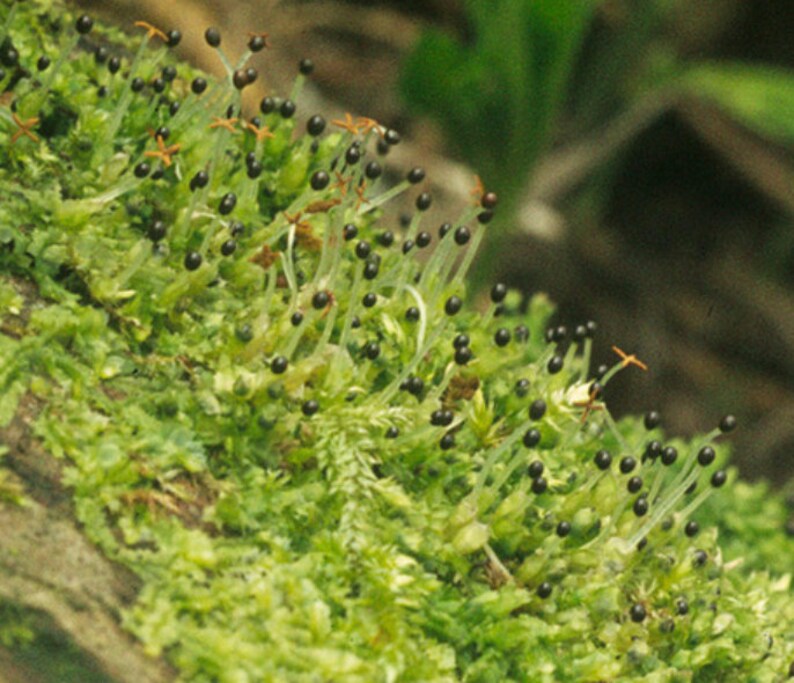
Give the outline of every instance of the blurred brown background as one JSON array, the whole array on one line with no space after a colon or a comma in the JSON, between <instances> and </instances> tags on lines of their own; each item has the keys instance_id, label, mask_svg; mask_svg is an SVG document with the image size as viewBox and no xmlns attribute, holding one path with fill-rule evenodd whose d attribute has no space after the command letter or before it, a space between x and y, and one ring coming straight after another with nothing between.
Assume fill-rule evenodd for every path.
<instances>
[{"instance_id":1,"label":"blurred brown background","mask_svg":"<svg viewBox=\"0 0 794 683\"><path fill-rule=\"evenodd\" d=\"M609 388L607 399L617 414L660 409L668 432L689 434L710 429L725 412L735 412L741 421L733 443L746 476L768 475L780 484L794 469L794 210L794 156L792 150L769 143L702 102L681 101L653 112L640 122L621 154L621 163L596 219L584 212L568 212L565 201L576 181L550 164L540 182L528 190L529 224L492 275L530 292L544 290L559 304L558 320L569 325L591 317L600 323L595 361L613 363L612 343L636 353L651 366L651 373L624 373ZM401 171L418 162L427 168L436 200L434 211L439 220L456 216L476 172L451 156L437 125L416 116L403 103L397 87L400 65L426 26L433 25L464 37L469 29L461 0L375 0L274 2L267 0L83 0L80 4L125 26L143 18L165 29L179 26L185 35L180 53L195 63L217 74L220 64L203 42L203 30L212 24L222 29L225 47L234 58L243 51L248 31L268 31L273 47L252 60L262 76L250 101L254 104L263 92L287 95L300 58L312 57L317 70L298 110L304 119L320 110L328 117L347 111L374 117L403 133L404 141L388 158ZM746 59L794 68L794 3L778 0L703 0L680 4L664 28L666 38L678 53L699 58ZM624 18L625 2L602 2L592 32L612 31Z\"/></svg>"}]
</instances>

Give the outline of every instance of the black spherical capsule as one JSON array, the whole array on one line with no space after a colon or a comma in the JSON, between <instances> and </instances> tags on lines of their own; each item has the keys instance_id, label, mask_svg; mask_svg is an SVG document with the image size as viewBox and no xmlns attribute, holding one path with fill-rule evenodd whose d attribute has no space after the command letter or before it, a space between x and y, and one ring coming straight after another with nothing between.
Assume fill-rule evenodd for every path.
<instances>
[{"instance_id":1,"label":"black spherical capsule","mask_svg":"<svg viewBox=\"0 0 794 683\"><path fill-rule=\"evenodd\" d=\"M483 194L481 198L481 205L484 209L493 210L496 206L498 202L498 197L496 193L492 191L488 191Z\"/></svg>"},{"instance_id":2,"label":"black spherical capsule","mask_svg":"<svg viewBox=\"0 0 794 683\"><path fill-rule=\"evenodd\" d=\"M304 316L302 312L296 310L292 315L290 319L292 325L296 327L300 325L304 321Z\"/></svg>"},{"instance_id":3,"label":"black spherical capsule","mask_svg":"<svg viewBox=\"0 0 794 683\"><path fill-rule=\"evenodd\" d=\"M531 487L532 492L536 494L536 495L540 495L547 491L548 485L548 481L543 477L541 476L533 480Z\"/></svg>"},{"instance_id":4,"label":"black spherical capsule","mask_svg":"<svg viewBox=\"0 0 794 683\"><path fill-rule=\"evenodd\" d=\"M424 192L417 196L415 203L417 210L421 211L425 211L429 209L432 204L432 197L429 192Z\"/></svg>"},{"instance_id":5,"label":"black spherical capsule","mask_svg":"<svg viewBox=\"0 0 794 683\"><path fill-rule=\"evenodd\" d=\"M222 198L219 204L219 213L222 215L227 215L231 213L234 209L237 203L237 198L235 194L230 192L225 194Z\"/></svg>"},{"instance_id":6,"label":"black spherical capsule","mask_svg":"<svg viewBox=\"0 0 794 683\"><path fill-rule=\"evenodd\" d=\"M697 549L693 555L693 564L695 567L699 567L703 566L706 562L708 558L708 554L703 550Z\"/></svg>"},{"instance_id":7,"label":"black spherical capsule","mask_svg":"<svg viewBox=\"0 0 794 683\"><path fill-rule=\"evenodd\" d=\"M672 446L667 446L662 449L661 454L661 460L663 464L667 466L672 465L676 461L678 456L678 452L676 448Z\"/></svg>"},{"instance_id":8,"label":"black spherical capsule","mask_svg":"<svg viewBox=\"0 0 794 683\"><path fill-rule=\"evenodd\" d=\"M398 427L391 426L386 430L385 437L388 439L394 439L398 437L400 433Z\"/></svg>"},{"instance_id":9,"label":"black spherical capsule","mask_svg":"<svg viewBox=\"0 0 794 683\"><path fill-rule=\"evenodd\" d=\"M330 296L326 291L322 290L315 293L312 298L312 305L315 310L321 310L325 308L330 302Z\"/></svg>"},{"instance_id":10,"label":"black spherical capsule","mask_svg":"<svg viewBox=\"0 0 794 683\"><path fill-rule=\"evenodd\" d=\"M371 161L366 165L365 170L365 175L368 179L372 180L376 179L382 175L382 168L380 164L376 161Z\"/></svg>"},{"instance_id":11,"label":"black spherical capsule","mask_svg":"<svg viewBox=\"0 0 794 683\"><path fill-rule=\"evenodd\" d=\"M473 354L471 350L467 345L456 350L454 355L454 359L457 365L465 366L472 360Z\"/></svg>"},{"instance_id":12,"label":"black spherical capsule","mask_svg":"<svg viewBox=\"0 0 794 683\"><path fill-rule=\"evenodd\" d=\"M627 485L627 489L629 493L638 493L642 487L643 481L641 477L637 476L633 476L628 480Z\"/></svg>"},{"instance_id":13,"label":"black spherical capsule","mask_svg":"<svg viewBox=\"0 0 794 683\"><path fill-rule=\"evenodd\" d=\"M207 88L208 84L205 78L197 77L193 79L191 85L191 89L193 93L197 95L201 95Z\"/></svg>"},{"instance_id":14,"label":"black spherical capsule","mask_svg":"<svg viewBox=\"0 0 794 683\"><path fill-rule=\"evenodd\" d=\"M43 72L50 66L51 62L50 58L46 55L42 55L37 61L36 67L39 72Z\"/></svg>"},{"instance_id":15,"label":"black spherical capsule","mask_svg":"<svg viewBox=\"0 0 794 683\"><path fill-rule=\"evenodd\" d=\"M369 360L373 360L377 359L380 354L380 346L375 342L368 342L364 348L364 354Z\"/></svg>"},{"instance_id":16,"label":"black spherical capsule","mask_svg":"<svg viewBox=\"0 0 794 683\"><path fill-rule=\"evenodd\" d=\"M89 15L83 14L76 20L75 27L76 30L79 34L84 35L88 34L93 28L93 20Z\"/></svg>"},{"instance_id":17,"label":"black spherical capsule","mask_svg":"<svg viewBox=\"0 0 794 683\"><path fill-rule=\"evenodd\" d=\"M363 275L366 280L372 280L376 278L379 272L379 264L375 261L368 261L364 267Z\"/></svg>"},{"instance_id":18,"label":"black spherical capsule","mask_svg":"<svg viewBox=\"0 0 794 683\"><path fill-rule=\"evenodd\" d=\"M303 403L301 409L305 416L309 417L317 413L319 409L319 404L315 399L310 399Z\"/></svg>"},{"instance_id":19,"label":"black spherical capsule","mask_svg":"<svg viewBox=\"0 0 794 683\"><path fill-rule=\"evenodd\" d=\"M631 607L630 612L630 617L632 621L636 623L640 623L645 620L646 616L647 616L645 608L640 604L636 604Z\"/></svg>"},{"instance_id":20,"label":"black spherical capsule","mask_svg":"<svg viewBox=\"0 0 794 683\"><path fill-rule=\"evenodd\" d=\"M500 328L494 335L494 341L497 346L502 347L506 346L511 341L511 335L510 331L505 328Z\"/></svg>"},{"instance_id":21,"label":"black spherical capsule","mask_svg":"<svg viewBox=\"0 0 794 683\"><path fill-rule=\"evenodd\" d=\"M439 443L441 450L448 450L455 446L455 438L453 434L447 432L441 439Z\"/></svg>"},{"instance_id":22,"label":"black spherical capsule","mask_svg":"<svg viewBox=\"0 0 794 683\"><path fill-rule=\"evenodd\" d=\"M276 107L276 103L275 99L271 96L265 96L260 102L260 112L266 115L272 113Z\"/></svg>"},{"instance_id":23,"label":"black spherical capsule","mask_svg":"<svg viewBox=\"0 0 794 683\"><path fill-rule=\"evenodd\" d=\"M551 595L553 590L552 585L548 582L543 582L536 588L536 594L542 599L546 599Z\"/></svg>"},{"instance_id":24,"label":"black spherical capsule","mask_svg":"<svg viewBox=\"0 0 794 683\"><path fill-rule=\"evenodd\" d=\"M699 525L695 520L690 520L685 525L684 529L686 536L690 537L694 537L699 531Z\"/></svg>"},{"instance_id":25,"label":"black spherical capsule","mask_svg":"<svg viewBox=\"0 0 794 683\"><path fill-rule=\"evenodd\" d=\"M412 184L416 184L424 180L425 176L425 171L420 167L415 167L408 172L407 176L407 180Z\"/></svg>"},{"instance_id":26,"label":"black spherical capsule","mask_svg":"<svg viewBox=\"0 0 794 683\"><path fill-rule=\"evenodd\" d=\"M541 439L541 435L540 431L534 428L526 430L522 440L525 447L530 448L534 448L539 444Z\"/></svg>"},{"instance_id":27,"label":"black spherical capsule","mask_svg":"<svg viewBox=\"0 0 794 683\"><path fill-rule=\"evenodd\" d=\"M401 136L397 131L392 129L387 129L384 134L384 138L383 138L388 145L393 146L397 145L401 140Z\"/></svg>"},{"instance_id":28,"label":"black spherical capsule","mask_svg":"<svg viewBox=\"0 0 794 683\"><path fill-rule=\"evenodd\" d=\"M321 115L313 115L308 121L306 127L308 133L312 136L316 137L323 133L326 127L326 121Z\"/></svg>"},{"instance_id":29,"label":"black spherical capsule","mask_svg":"<svg viewBox=\"0 0 794 683\"><path fill-rule=\"evenodd\" d=\"M222 256L229 256L233 254L237 248L237 244L235 240L230 239L223 242L220 249Z\"/></svg>"},{"instance_id":30,"label":"black spherical capsule","mask_svg":"<svg viewBox=\"0 0 794 683\"><path fill-rule=\"evenodd\" d=\"M715 488L719 488L725 484L727 480L727 473L723 470L718 470L713 473L711 480L711 485Z\"/></svg>"},{"instance_id":31,"label":"black spherical capsule","mask_svg":"<svg viewBox=\"0 0 794 683\"><path fill-rule=\"evenodd\" d=\"M646 497L641 496L634 502L633 509L634 513L637 517L641 517L648 513L649 505Z\"/></svg>"},{"instance_id":32,"label":"black spherical capsule","mask_svg":"<svg viewBox=\"0 0 794 683\"><path fill-rule=\"evenodd\" d=\"M736 418L732 415L725 415L721 420L719 424L719 428L722 433L728 433L732 431L736 428L737 422Z\"/></svg>"},{"instance_id":33,"label":"black spherical capsule","mask_svg":"<svg viewBox=\"0 0 794 683\"><path fill-rule=\"evenodd\" d=\"M603 471L607 470L611 466L612 458L611 454L607 450L602 449L597 451L595 455L594 461L596 465L599 469Z\"/></svg>"},{"instance_id":34,"label":"black spherical capsule","mask_svg":"<svg viewBox=\"0 0 794 683\"><path fill-rule=\"evenodd\" d=\"M383 246L388 248L393 244L395 239L393 231L386 230L378 236L378 242Z\"/></svg>"},{"instance_id":35,"label":"black spherical capsule","mask_svg":"<svg viewBox=\"0 0 794 683\"><path fill-rule=\"evenodd\" d=\"M166 226L164 222L159 220L155 220L149 227L148 232L148 236L152 241L157 242L165 238L166 234Z\"/></svg>"},{"instance_id":36,"label":"black spherical capsule","mask_svg":"<svg viewBox=\"0 0 794 683\"><path fill-rule=\"evenodd\" d=\"M538 460L534 460L528 467L527 472L531 479L535 479L541 476L544 470L544 464Z\"/></svg>"},{"instance_id":37,"label":"black spherical capsule","mask_svg":"<svg viewBox=\"0 0 794 683\"><path fill-rule=\"evenodd\" d=\"M327 172L322 170L318 170L311 176L310 183L311 186L315 191L319 191L324 189L328 186L330 181L330 177Z\"/></svg>"},{"instance_id":38,"label":"black spherical capsule","mask_svg":"<svg viewBox=\"0 0 794 683\"><path fill-rule=\"evenodd\" d=\"M465 226L460 226L455 230L454 237L455 242L461 247L469 242L471 235L469 228Z\"/></svg>"},{"instance_id":39,"label":"black spherical capsule","mask_svg":"<svg viewBox=\"0 0 794 683\"><path fill-rule=\"evenodd\" d=\"M470 340L469 336L464 333L459 333L453 340L453 347L457 349L470 345Z\"/></svg>"},{"instance_id":40,"label":"black spherical capsule","mask_svg":"<svg viewBox=\"0 0 794 683\"><path fill-rule=\"evenodd\" d=\"M279 109L279 112L282 118L287 119L291 118L295 114L296 110L296 104L290 99L284 100Z\"/></svg>"},{"instance_id":41,"label":"black spherical capsule","mask_svg":"<svg viewBox=\"0 0 794 683\"><path fill-rule=\"evenodd\" d=\"M656 411L649 411L644 418L644 425L647 430L651 430L659 426L661 419L660 413Z\"/></svg>"},{"instance_id":42,"label":"black spherical capsule","mask_svg":"<svg viewBox=\"0 0 794 683\"><path fill-rule=\"evenodd\" d=\"M282 356L277 356L272 359L270 367L272 372L275 374L283 374L286 370L288 366L288 361L286 357Z\"/></svg>"},{"instance_id":43,"label":"black spherical capsule","mask_svg":"<svg viewBox=\"0 0 794 683\"><path fill-rule=\"evenodd\" d=\"M220 46L221 42L221 35L219 30L215 27L210 27L206 29L204 36L205 40L210 47L216 48Z\"/></svg>"},{"instance_id":44,"label":"black spherical capsule","mask_svg":"<svg viewBox=\"0 0 794 683\"><path fill-rule=\"evenodd\" d=\"M139 93L144 89L145 85L145 81L139 77L134 77L130 83L131 90L135 93Z\"/></svg>"},{"instance_id":45,"label":"black spherical capsule","mask_svg":"<svg viewBox=\"0 0 794 683\"><path fill-rule=\"evenodd\" d=\"M422 231L417 234L415 242L417 247L423 249L430 245L432 241L432 237L430 233L426 231Z\"/></svg>"},{"instance_id":46,"label":"black spherical capsule","mask_svg":"<svg viewBox=\"0 0 794 683\"><path fill-rule=\"evenodd\" d=\"M547 369L549 373L553 375L558 373L562 370L564 362L562 356L555 355L550 358L547 364Z\"/></svg>"},{"instance_id":47,"label":"black spherical capsule","mask_svg":"<svg viewBox=\"0 0 794 683\"><path fill-rule=\"evenodd\" d=\"M535 420L539 420L545 415L547 408L546 402L542 399L537 399L530 405L529 412L530 419Z\"/></svg>"},{"instance_id":48,"label":"black spherical capsule","mask_svg":"<svg viewBox=\"0 0 794 683\"><path fill-rule=\"evenodd\" d=\"M619 466L620 472L623 474L627 474L631 472L635 469L637 462L633 456L626 456L621 459Z\"/></svg>"},{"instance_id":49,"label":"black spherical capsule","mask_svg":"<svg viewBox=\"0 0 794 683\"><path fill-rule=\"evenodd\" d=\"M201 265L203 260L201 254L195 251L190 251L185 255L184 260L184 265L186 269L190 271L194 271L198 269Z\"/></svg>"},{"instance_id":50,"label":"black spherical capsule","mask_svg":"<svg viewBox=\"0 0 794 683\"><path fill-rule=\"evenodd\" d=\"M558 523L556 529L556 533L559 537L563 538L569 535L571 531L571 524L566 521L562 521Z\"/></svg>"},{"instance_id":51,"label":"black spherical capsule","mask_svg":"<svg viewBox=\"0 0 794 683\"><path fill-rule=\"evenodd\" d=\"M530 335L529 329L524 325L522 324L515 327L514 330L515 336L517 341L523 343L528 342Z\"/></svg>"},{"instance_id":52,"label":"black spherical capsule","mask_svg":"<svg viewBox=\"0 0 794 683\"><path fill-rule=\"evenodd\" d=\"M351 145L347 150L345 154L345 163L351 166L357 164L360 160L361 156L361 152L360 147L355 145Z\"/></svg>"},{"instance_id":53,"label":"black spherical capsule","mask_svg":"<svg viewBox=\"0 0 794 683\"><path fill-rule=\"evenodd\" d=\"M180 44L182 38L182 34L180 30L176 29L171 29L166 33L167 39L167 43L168 47L174 48Z\"/></svg>"},{"instance_id":54,"label":"black spherical capsule","mask_svg":"<svg viewBox=\"0 0 794 683\"><path fill-rule=\"evenodd\" d=\"M409 322L417 322L420 318L420 310L416 307L409 307L405 313L405 319Z\"/></svg>"},{"instance_id":55,"label":"black spherical capsule","mask_svg":"<svg viewBox=\"0 0 794 683\"><path fill-rule=\"evenodd\" d=\"M241 90L246 87L249 83L248 75L246 69L241 68L234 71L232 78L232 82L236 89Z\"/></svg>"},{"instance_id":56,"label":"black spherical capsule","mask_svg":"<svg viewBox=\"0 0 794 683\"><path fill-rule=\"evenodd\" d=\"M356 256L361 259L366 259L370 255L371 251L371 246L368 241L362 240L357 243L355 249Z\"/></svg>"},{"instance_id":57,"label":"black spherical capsule","mask_svg":"<svg viewBox=\"0 0 794 683\"><path fill-rule=\"evenodd\" d=\"M190 181L189 186L192 191L202 188L206 187L209 182L209 174L205 171L199 171L192 177Z\"/></svg>"},{"instance_id":58,"label":"black spherical capsule","mask_svg":"<svg viewBox=\"0 0 794 683\"><path fill-rule=\"evenodd\" d=\"M415 396L420 395L424 389L424 381L420 378L416 376L412 376L407 379L406 389L409 393Z\"/></svg>"},{"instance_id":59,"label":"black spherical capsule","mask_svg":"<svg viewBox=\"0 0 794 683\"><path fill-rule=\"evenodd\" d=\"M440 225L438 230L439 238L442 239L445 237L452 228L452 224L448 222L444 222L441 226Z\"/></svg>"},{"instance_id":60,"label":"black spherical capsule","mask_svg":"<svg viewBox=\"0 0 794 683\"><path fill-rule=\"evenodd\" d=\"M367 293L362 299L362 303L365 308L371 308L375 306L377 302L377 295L371 292Z\"/></svg>"},{"instance_id":61,"label":"black spherical capsule","mask_svg":"<svg viewBox=\"0 0 794 683\"><path fill-rule=\"evenodd\" d=\"M507 295L507 285L503 285L501 282L497 282L491 289L491 300L496 304L502 303Z\"/></svg>"},{"instance_id":62,"label":"black spherical capsule","mask_svg":"<svg viewBox=\"0 0 794 683\"><path fill-rule=\"evenodd\" d=\"M299 63L299 72L303 75L309 75L313 73L314 69L314 64L312 60L307 58L303 58Z\"/></svg>"},{"instance_id":63,"label":"black spherical capsule","mask_svg":"<svg viewBox=\"0 0 794 683\"><path fill-rule=\"evenodd\" d=\"M526 396L529 392L530 384L529 380L525 378L520 378L522 379L517 380L514 389L514 391L517 397L522 398Z\"/></svg>"},{"instance_id":64,"label":"black spherical capsule","mask_svg":"<svg viewBox=\"0 0 794 683\"><path fill-rule=\"evenodd\" d=\"M346 241L350 241L355 238L358 234L358 228L353 224L346 224L343 229L343 239Z\"/></svg>"},{"instance_id":65,"label":"black spherical capsule","mask_svg":"<svg viewBox=\"0 0 794 683\"><path fill-rule=\"evenodd\" d=\"M697 456L698 462L701 466L705 467L713 463L716 455L714 449L709 446L703 446L699 451Z\"/></svg>"},{"instance_id":66,"label":"black spherical capsule","mask_svg":"<svg viewBox=\"0 0 794 683\"><path fill-rule=\"evenodd\" d=\"M445 303L445 307L444 309L446 314L452 316L456 315L461 309L463 304L462 300L458 296L454 295L449 297Z\"/></svg>"},{"instance_id":67,"label":"black spherical capsule","mask_svg":"<svg viewBox=\"0 0 794 683\"><path fill-rule=\"evenodd\" d=\"M248 48L252 53L256 53L267 47L267 43L265 35L252 35L247 44Z\"/></svg>"},{"instance_id":68,"label":"black spherical capsule","mask_svg":"<svg viewBox=\"0 0 794 683\"><path fill-rule=\"evenodd\" d=\"M141 162L135 166L134 170L134 174L136 178L142 179L147 177L151 171L150 163L145 162Z\"/></svg>"}]
</instances>

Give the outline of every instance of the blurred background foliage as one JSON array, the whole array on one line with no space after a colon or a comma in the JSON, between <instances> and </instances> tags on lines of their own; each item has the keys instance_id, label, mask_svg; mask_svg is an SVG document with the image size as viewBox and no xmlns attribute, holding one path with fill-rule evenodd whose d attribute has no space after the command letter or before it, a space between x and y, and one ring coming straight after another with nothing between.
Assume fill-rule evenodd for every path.
<instances>
[{"instance_id":1,"label":"blurred background foliage","mask_svg":"<svg viewBox=\"0 0 794 683\"><path fill-rule=\"evenodd\" d=\"M232 57L243 50L248 31L269 31L273 47L253 62L262 75L249 103L252 113L263 92L286 95L299 58L312 57L318 68L298 111L305 119L315 112L369 114L402 132L404 141L389 154L395 176L419 162L426 166L434 198L432 220L453 217L469 196L475 172L500 195L500 209L473 277L476 287L500 278L528 293L544 290L559 304L558 323L570 325L591 317L601 324L595 362L613 362L612 343L636 353L652 367L650 373L623 373L606 395L615 413L661 410L669 432L689 434L709 429L723 412L736 412L743 426L735 437L736 455L747 477L766 475L781 484L794 470L794 41L794 4L779 0L390 0L83 0L79 3L128 27L135 18L184 29L183 55L210 71L220 67L201 39L208 24L219 26Z\"/></svg>"}]
</instances>

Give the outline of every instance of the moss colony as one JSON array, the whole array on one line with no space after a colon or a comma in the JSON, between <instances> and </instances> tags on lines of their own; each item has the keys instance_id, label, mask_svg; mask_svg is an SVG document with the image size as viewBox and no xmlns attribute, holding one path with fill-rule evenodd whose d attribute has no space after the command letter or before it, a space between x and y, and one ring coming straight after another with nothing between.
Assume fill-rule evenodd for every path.
<instances>
[{"instance_id":1,"label":"moss colony","mask_svg":"<svg viewBox=\"0 0 794 683\"><path fill-rule=\"evenodd\" d=\"M0 423L8 424L23 402L37 406L31 427L47 451L64 460L77 516L94 544L142 577L143 589L122 619L151 655L167 657L186 681L372 682L385 681L781 681L793 674L794 602L789 584L792 551L782 503L763 489L735 481L721 436L736 424L729 416L708 434L689 443L664 437L656 414L614 422L603 401L603 390L618 371L641 372L645 363L617 349L613 368L589 369L594 324L546 331L551 306L540 296L519 313L518 296L496 284L484 312L466 303L463 281L497 201L480 187L458 219L439 228L427 226L423 170L388 184L379 159L400 137L369 118L311 119L297 129L296 105L312 64L303 61L290 98L265 97L252 119L240 112L241 92L257 78L246 59L267 45L263 36L252 36L240 64L229 64L216 29L204 36L229 72L217 83L169 55L181 36L139 23L135 39L69 15L53 0L7 4L2 10L0 141ZM381 205L405 191L415 194L416 213L404 231L379 223Z\"/></svg>"}]
</instances>

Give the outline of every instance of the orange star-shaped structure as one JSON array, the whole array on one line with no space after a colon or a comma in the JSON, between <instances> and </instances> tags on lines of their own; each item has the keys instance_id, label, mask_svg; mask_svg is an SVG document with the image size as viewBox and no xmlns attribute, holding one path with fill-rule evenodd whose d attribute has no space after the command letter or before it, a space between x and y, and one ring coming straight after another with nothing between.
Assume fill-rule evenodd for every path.
<instances>
[{"instance_id":1,"label":"orange star-shaped structure","mask_svg":"<svg viewBox=\"0 0 794 683\"><path fill-rule=\"evenodd\" d=\"M254 133L258 142L262 142L263 140L276 137L272 134L267 126L258 127L250 122L245 124L246 129L247 129Z\"/></svg>"},{"instance_id":2,"label":"orange star-shaped structure","mask_svg":"<svg viewBox=\"0 0 794 683\"><path fill-rule=\"evenodd\" d=\"M474 187L470 190L470 194L474 199L474 204L479 204L484 193L485 189L481 179L478 175L474 175L475 183Z\"/></svg>"},{"instance_id":3,"label":"orange star-shaped structure","mask_svg":"<svg viewBox=\"0 0 794 683\"><path fill-rule=\"evenodd\" d=\"M224 118L215 116L212 123L209 126L210 129L223 128L234 134L240 132L234 127L240 120L237 118Z\"/></svg>"},{"instance_id":4,"label":"orange star-shaped structure","mask_svg":"<svg viewBox=\"0 0 794 683\"><path fill-rule=\"evenodd\" d=\"M356 209L359 209L363 203L369 203L369 201L364 195L366 188L366 183L362 183L362 184L356 187L355 191L358 197L358 200L356 205Z\"/></svg>"},{"instance_id":5,"label":"orange star-shaped structure","mask_svg":"<svg viewBox=\"0 0 794 683\"><path fill-rule=\"evenodd\" d=\"M32 132L31 128L39 123L39 118L35 117L23 120L14 112L12 112L12 116L14 123L18 126L18 130L14 132L10 139L11 144L14 144L20 137L25 136L35 142L39 141L39 137Z\"/></svg>"},{"instance_id":6,"label":"orange star-shaped structure","mask_svg":"<svg viewBox=\"0 0 794 683\"><path fill-rule=\"evenodd\" d=\"M339 172L335 170L335 174L337 178L337 182L331 187L338 188L342 197L344 197L347 195L348 189L349 184L352 179L352 176L345 177Z\"/></svg>"},{"instance_id":7,"label":"orange star-shaped structure","mask_svg":"<svg viewBox=\"0 0 794 683\"><path fill-rule=\"evenodd\" d=\"M143 156L151 158L160 158L165 168L169 167L173 164L171 157L178 153L182 146L178 143L166 147L163 137L158 135L156 138L158 150L145 151Z\"/></svg>"},{"instance_id":8,"label":"orange star-shaped structure","mask_svg":"<svg viewBox=\"0 0 794 683\"><path fill-rule=\"evenodd\" d=\"M140 28L144 28L147 32L148 38L156 37L160 38L163 42L168 42L168 36L162 31L151 24L145 21L136 21L133 25Z\"/></svg>"},{"instance_id":9,"label":"orange star-shaped structure","mask_svg":"<svg viewBox=\"0 0 794 683\"><path fill-rule=\"evenodd\" d=\"M331 124L344 129L356 135L360 134L358 126L355 122L351 114L349 112L345 114L345 120L332 120Z\"/></svg>"},{"instance_id":10,"label":"orange star-shaped structure","mask_svg":"<svg viewBox=\"0 0 794 683\"><path fill-rule=\"evenodd\" d=\"M358 117L356 121L356 126L361 129L365 133L367 133L374 129L382 138L385 134L385 127L380 124L374 119L367 117Z\"/></svg>"},{"instance_id":11,"label":"orange star-shaped structure","mask_svg":"<svg viewBox=\"0 0 794 683\"><path fill-rule=\"evenodd\" d=\"M624 368L630 365L635 365L644 371L648 371L648 366L633 355L628 354L616 346L612 346L612 350L621 357L622 361L621 365Z\"/></svg>"},{"instance_id":12,"label":"orange star-shaped structure","mask_svg":"<svg viewBox=\"0 0 794 683\"><path fill-rule=\"evenodd\" d=\"M581 420L583 424L593 411L601 410L605 409L603 405L596 405L596 402L600 394L600 387L596 387L590 390L588 400L575 402L573 405L577 407L583 407L584 411Z\"/></svg>"}]
</instances>

